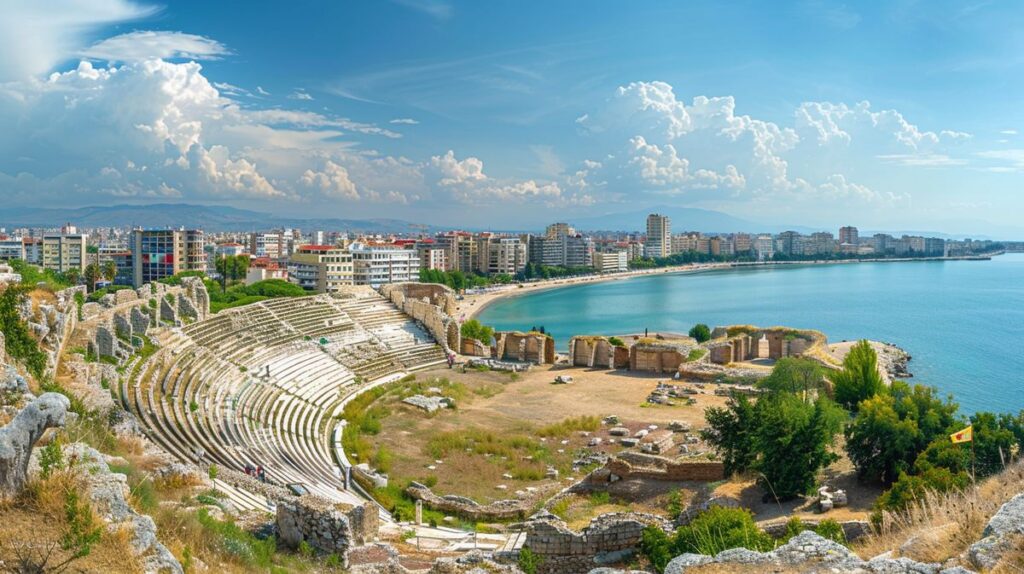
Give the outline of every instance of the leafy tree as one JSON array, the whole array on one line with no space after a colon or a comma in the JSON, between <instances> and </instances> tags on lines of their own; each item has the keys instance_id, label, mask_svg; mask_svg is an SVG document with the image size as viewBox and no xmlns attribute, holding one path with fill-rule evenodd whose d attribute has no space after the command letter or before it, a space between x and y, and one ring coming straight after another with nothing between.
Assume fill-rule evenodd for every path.
<instances>
[{"instance_id":1,"label":"leafy tree","mask_svg":"<svg viewBox=\"0 0 1024 574\"><path fill-rule=\"evenodd\" d=\"M699 344L705 342L711 339L711 331L708 325L701 323L692 326L689 332L689 336L696 340Z\"/></svg>"},{"instance_id":2,"label":"leafy tree","mask_svg":"<svg viewBox=\"0 0 1024 574\"><path fill-rule=\"evenodd\" d=\"M105 280L112 283L116 279L117 273L117 267L115 261L108 261L103 264L102 270L102 274Z\"/></svg>"},{"instance_id":3,"label":"leafy tree","mask_svg":"<svg viewBox=\"0 0 1024 574\"><path fill-rule=\"evenodd\" d=\"M932 441L941 438L948 441L947 434L954 425L958 405L950 400L943 401L937 397L935 389L921 385L911 386L904 382L895 381L887 393L880 394L861 402L857 415L845 431L847 453L857 469L860 478L889 484L897 479L901 472L909 471L920 453L924 451Z\"/></svg>"},{"instance_id":4,"label":"leafy tree","mask_svg":"<svg viewBox=\"0 0 1024 574\"><path fill-rule=\"evenodd\" d=\"M835 435L841 428L845 413L826 397L820 397L812 403L805 402L794 394L783 392L774 392L761 397L753 406L745 396L733 396L724 408L709 408L706 412L707 427L701 435L714 447L722 458L727 473L753 471L758 473L759 481L768 493L781 500L789 499L812 490L818 470L836 460L837 456L830 449Z\"/></svg>"},{"instance_id":5,"label":"leafy tree","mask_svg":"<svg viewBox=\"0 0 1024 574\"><path fill-rule=\"evenodd\" d=\"M477 319L470 319L462 324L460 329L462 337L471 339L475 339L485 344L490 344L494 334L494 328L481 324Z\"/></svg>"},{"instance_id":6,"label":"leafy tree","mask_svg":"<svg viewBox=\"0 0 1024 574\"><path fill-rule=\"evenodd\" d=\"M882 392L885 387L877 366L877 355L867 340L862 340L852 346L844 360L842 369L831 373L830 378L834 388L835 399L840 405L855 412L860 402Z\"/></svg>"},{"instance_id":7,"label":"leafy tree","mask_svg":"<svg viewBox=\"0 0 1024 574\"><path fill-rule=\"evenodd\" d=\"M747 472L755 462L757 454L754 447L754 437L757 427L754 411L754 405L746 395L738 394L729 398L724 408L713 407L706 409L705 416L708 426L701 432L702 438L714 447L722 458L726 475Z\"/></svg>"},{"instance_id":8,"label":"leafy tree","mask_svg":"<svg viewBox=\"0 0 1024 574\"><path fill-rule=\"evenodd\" d=\"M778 360L769 376L758 382L759 387L773 391L782 391L797 394L806 398L813 391L819 390L825 385L824 370L820 363L810 359L795 357L785 357Z\"/></svg>"},{"instance_id":9,"label":"leafy tree","mask_svg":"<svg viewBox=\"0 0 1024 574\"><path fill-rule=\"evenodd\" d=\"M93 263L86 266L84 273L84 278L87 289L87 291L94 291L96 284L102 277L101 271L98 265Z\"/></svg>"},{"instance_id":10,"label":"leafy tree","mask_svg":"<svg viewBox=\"0 0 1024 574\"><path fill-rule=\"evenodd\" d=\"M827 397L819 397L812 405L789 393L772 393L758 400L754 411L758 430L754 440L754 447L759 456L754 468L759 472L759 482L774 498L785 500L810 492L813 488L818 471L838 459L837 455L830 450L834 437L841 429L846 414Z\"/></svg>"}]
</instances>

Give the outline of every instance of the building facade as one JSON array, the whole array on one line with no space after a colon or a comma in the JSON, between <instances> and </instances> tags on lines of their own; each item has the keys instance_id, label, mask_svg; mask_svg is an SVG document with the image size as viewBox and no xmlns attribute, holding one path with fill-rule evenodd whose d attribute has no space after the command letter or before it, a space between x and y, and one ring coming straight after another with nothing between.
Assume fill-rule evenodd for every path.
<instances>
[{"instance_id":1,"label":"building facade","mask_svg":"<svg viewBox=\"0 0 1024 574\"><path fill-rule=\"evenodd\" d=\"M417 281L419 277L419 261L416 251L392 245L378 245L356 242L349 245L349 251L352 259L353 281L356 285L368 285L375 288L387 283Z\"/></svg>"},{"instance_id":2,"label":"building facade","mask_svg":"<svg viewBox=\"0 0 1024 574\"><path fill-rule=\"evenodd\" d=\"M82 272L88 263L87 246L87 236L83 234L71 233L55 233L53 234L45 234L42 239L42 256L41 265L45 268L60 272L66 272L72 269Z\"/></svg>"},{"instance_id":3,"label":"building facade","mask_svg":"<svg viewBox=\"0 0 1024 574\"><path fill-rule=\"evenodd\" d=\"M666 257L671 254L671 222L668 216L657 214L651 214L647 216L646 227L647 237L645 245L645 254L649 257Z\"/></svg>"},{"instance_id":4,"label":"building facade","mask_svg":"<svg viewBox=\"0 0 1024 574\"><path fill-rule=\"evenodd\" d=\"M204 233L200 230L169 229L165 230L147 230L137 229L132 231L130 246L132 269L132 284L136 287L166 278L185 271L207 271Z\"/></svg>"}]
</instances>

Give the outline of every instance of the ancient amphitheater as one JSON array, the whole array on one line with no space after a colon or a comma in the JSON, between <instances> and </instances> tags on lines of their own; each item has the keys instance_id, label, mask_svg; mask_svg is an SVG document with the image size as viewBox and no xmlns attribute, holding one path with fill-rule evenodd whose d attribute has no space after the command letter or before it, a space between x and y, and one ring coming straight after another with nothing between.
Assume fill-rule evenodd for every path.
<instances>
[{"instance_id":1,"label":"ancient amphitheater","mask_svg":"<svg viewBox=\"0 0 1024 574\"><path fill-rule=\"evenodd\" d=\"M269 483L293 485L332 501L356 503L364 500L341 487L347 464L340 446L342 421L337 418L347 399L372 386L445 361L445 343L439 344L418 322L373 290L354 288L342 294L269 300L229 310L188 323L148 330L157 348L150 356L126 367L132 376L123 377L119 394L124 407L138 416L150 438L181 459L239 471L248 466L263 466ZM237 506L270 510L274 503L256 493L222 484Z\"/></svg>"}]
</instances>

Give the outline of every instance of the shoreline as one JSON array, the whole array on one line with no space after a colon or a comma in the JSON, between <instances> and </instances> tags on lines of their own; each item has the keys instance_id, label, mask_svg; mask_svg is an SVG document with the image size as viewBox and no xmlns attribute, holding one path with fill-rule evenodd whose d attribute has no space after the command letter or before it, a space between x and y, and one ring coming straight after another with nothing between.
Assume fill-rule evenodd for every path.
<instances>
[{"instance_id":1,"label":"shoreline","mask_svg":"<svg viewBox=\"0 0 1024 574\"><path fill-rule=\"evenodd\" d=\"M476 317L487 307L499 300L557 288L620 280L627 280L642 276L664 274L686 274L720 270L795 265L831 265L873 263L928 262L943 261L987 261L999 253L990 255L945 257L885 258L834 260L788 261L742 262L702 263L649 269L631 270L623 272L544 280L528 283L516 283L462 296L457 305L456 312L459 321L465 321Z\"/></svg>"}]
</instances>

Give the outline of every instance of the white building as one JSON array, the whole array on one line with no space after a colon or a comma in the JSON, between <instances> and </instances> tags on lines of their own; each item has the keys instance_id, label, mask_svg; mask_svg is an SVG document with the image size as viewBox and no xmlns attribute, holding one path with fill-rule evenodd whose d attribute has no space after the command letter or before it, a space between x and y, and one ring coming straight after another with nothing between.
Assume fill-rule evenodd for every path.
<instances>
[{"instance_id":1,"label":"white building","mask_svg":"<svg viewBox=\"0 0 1024 574\"><path fill-rule=\"evenodd\" d=\"M593 253L593 267L600 273L610 273L626 271L628 268L628 253L624 250L610 252L597 252Z\"/></svg>"},{"instance_id":2,"label":"white building","mask_svg":"<svg viewBox=\"0 0 1024 574\"><path fill-rule=\"evenodd\" d=\"M353 269L353 282L357 285L368 285L375 288L387 283L417 281L419 277L419 259L416 251L393 245L375 245L358 242L349 245Z\"/></svg>"}]
</instances>

